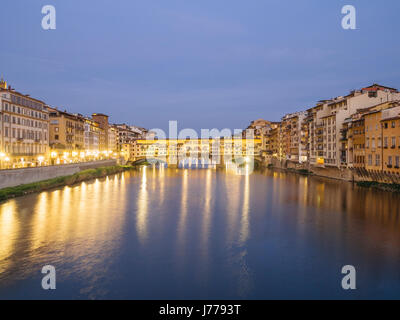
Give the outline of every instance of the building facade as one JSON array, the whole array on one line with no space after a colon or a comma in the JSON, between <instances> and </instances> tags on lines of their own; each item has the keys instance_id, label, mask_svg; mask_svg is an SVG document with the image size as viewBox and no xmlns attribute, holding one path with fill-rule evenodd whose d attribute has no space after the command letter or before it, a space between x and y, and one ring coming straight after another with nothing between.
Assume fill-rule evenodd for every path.
<instances>
[{"instance_id":1,"label":"building facade","mask_svg":"<svg viewBox=\"0 0 400 320\"><path fill-rule=\"evenodd\" d=\"M47 164L49 149L49 119L48 112L43 101L31 97L18 92L11 87L7 87L7 83L1 78L0 85L0 163L2 168L14 168L32 166L38 166Z\"/></svg>"},{"instance_id":2,"label":"building facade","mask_svg":"<svg viewBox=\"0 0 400 320\"><path fill-rule=\"evenodd\" d=\"M80 115L72 114L65 111L58 110L57 108L48 107L50 122L50 139L49 139L51 151L51 158L53 163L69 163L78 161L85 149L84 130L85 119Z\"/></svg>"}]
</instances>

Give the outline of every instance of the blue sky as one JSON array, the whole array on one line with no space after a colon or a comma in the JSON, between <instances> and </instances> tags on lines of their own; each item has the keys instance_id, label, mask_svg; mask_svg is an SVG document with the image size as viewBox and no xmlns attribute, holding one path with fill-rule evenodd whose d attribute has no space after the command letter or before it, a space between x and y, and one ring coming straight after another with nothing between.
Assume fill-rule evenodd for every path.
<instances>
[{"instance_id":1,"label":"blue sky","mask_svg":"<svg viewBox=\"0 0 400 320\"><path fill-rule=\"evenodd\" d=\"M400 88L400 42L398 38L400 2L395 0L369 1L273 0L201 0L115 0L80 1L74 0L16 0L3 2L0 21L0 71L14 88L22 92L44 100L50 105L85 114L100 112L110 114L112 122L124 122L150 128L168 128L168 120L178 120L178 128L244 128L252 120L261 118L278 121L283 114L304 109L320 99L330 98L376 82ZM57 11L57 30L45 31L41 29L41 7L47 4L53 4ZM348 3L357 8L357 30L343 30L341 26L341 8Z\"/></svg>"}]
</instances>

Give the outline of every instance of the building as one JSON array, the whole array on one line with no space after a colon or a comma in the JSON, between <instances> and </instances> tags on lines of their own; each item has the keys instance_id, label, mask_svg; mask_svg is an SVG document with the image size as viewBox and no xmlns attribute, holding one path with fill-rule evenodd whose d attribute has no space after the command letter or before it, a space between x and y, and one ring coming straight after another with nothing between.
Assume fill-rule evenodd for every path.
<instances>
[{"instance_id":1,"label":"building","mask_svg":"<svg viewBox=\"0 0 400 320\"><path fill-rule=\"evenodd\" d=\"M350 167L361 168L365 168L365 119L362 115L362 112L358 112L352 116L352 120L348 126L348 152L349 152L347 160L347 166Z\"/></svg>"},{"instance_id":2,"label":"building","mask_svg":"<svg viewBox=\"0 0 400 320\"><path fill-rule=\"evenodd\" d=\"M243 131L243 137L246 138L246 130L253 130L253 132L254 138L261 139L266 130L269 130L273 124L274 123L263 119L256 119L258 120L251 121L250 125Z\"/></svg>"},{"instance_id":3,"label":"building","mask_svg":"<svg viewBox=\"0 0 400 320\"><path fill-rule=\"evenodd\" d=\"M121 151L124 144L128 144L133 142L141 137L141 132L136 131L133 131L131 127L125 124L115 124L116 127L118 131L118 137L117 141L118 141L119 148Z\"/></svg>"},{"instance_id":4,"label":"building","mask_svg":"<svg viewBox=\"0 0 400 320\"><path fill-rule=\"evenodd\" d=\"M296 162L304 162L308 160L307 142L305 139L306 132L304 130L303 122L307 115L307 111L298 112L285 115L282 119L282 131L281 135L282 143L282 151L283 159Z\"/></svg>"},{"instance_id":5,"label":"building","mask_svg":"<svg viewBox=\"0 0 400 320\"><path fill-rule=\"evenodd\" d=\"M28 95L23 94L10 87L2 78L0 84L0 162L1 168L12 168L32 166L38 166L47 164L49 151L49 119L48 112L43 101L33 98Z\"/></svg>"},{"instance_id":6,"label":"building","mask_svg":"<svg viewBox=\"0 0 400 320\"><path fill-rule=\"evenodd\" d=\"M118 152L118 128L115 126L109 126L108 133L108 150L114 153Z\"/></svg>"},{"instance_id":7,"label":"building","mask_svg":"<svg viewBox=\"0 0 400 320\"><path fill-rule=\"evenodd\" d=\"M400 94L396 89L375 84L360 90L355 90L346 96L341 96L328 100L321 100L313 110L314 114L313 119L314 137L310 136L314 143L314 150L311 150L311 164L316 164L339 167L348 165L348 157L347 150L343 155L343 136L341 133L345 121L360 110L369 108L386 102L395 101L400 98ZM319 154L315 156L312 154Z\"/></svg>"},{"instance_id":8,"label":"building","mask_svg":"<svg viewBox=\"0 0 400 320\"><path fill-rule=\"evenodd\" d=\"M100 152L108 152L109 150L108 146L109 140L108 136L109 130L109 116L101 113L93 113L92 115L92 119L96 122L98 123L100 129L99 132L99 148Z\"/></svg>"},{"instance_id":9,"label":"building","mask_svg":"<svg viewBox=\"0 0 400 320\"><path fill-rule=\"evenodd\" d=\"M75 162L79 160L81 156L81 152L84 152L85 148L84 133L84 128L85 120L83 116L69 113L65 111L58 110L57 108L47 107L49 113L50 123L50 131L49 129L50 137L49 139L50 143L52 164L54 164Z\"/></svg>"},{"instance_id":10,"label":"building","mask_svg":"<svg viewBox=\"0 0 400 320\"><path fill-rule=\"evenodd\" d=\"M92 156L94 157L95 155L100 153L100 142L99 144L100 137L100 133L101 129L99 124L95 121L89 118L85 118L84 131L84 144L85 152L87 156Z\"/></svg>"},{"instance_id":11,"label":"building","mask_svg":"<svg viewBox=\"0 0 400 320\"><path fill-rule=\"evenodd\" d=\"M381 133L383 145L382 160L382 169L384 172L391 173L400 174L400 104L398 103L391 107L381 111Z\"/></svg>"},{"instance_id":12,"label":"building","mask_svg":"<svg viewBox=\"0 0 400 320\"><path fill-rule=\"evenodd\" d=\"M274 123L269 130L265 131L262 136L262 153L267 163L271 163L272 158L281 158L281 150L280 146L281 134L281 124L279 123Z\"/></svg>"}]
</instances>

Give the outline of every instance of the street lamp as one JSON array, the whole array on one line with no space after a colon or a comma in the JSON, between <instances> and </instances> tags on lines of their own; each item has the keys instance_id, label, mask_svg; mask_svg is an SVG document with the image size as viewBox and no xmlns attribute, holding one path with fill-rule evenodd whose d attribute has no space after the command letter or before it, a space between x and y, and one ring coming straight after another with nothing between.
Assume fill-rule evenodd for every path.
<instances>
[{"instance_id":1,"label":"street lamp","mask_svg":"<svg viewBox=\"0 0 400 320\"><path fill-rule=\"evenodd\" d=\"M44 157L42 156L38 156L38 158L37 158L39 162L39 166L42 166L43 160L44 162Z\"/></svg>"}]
</instances>

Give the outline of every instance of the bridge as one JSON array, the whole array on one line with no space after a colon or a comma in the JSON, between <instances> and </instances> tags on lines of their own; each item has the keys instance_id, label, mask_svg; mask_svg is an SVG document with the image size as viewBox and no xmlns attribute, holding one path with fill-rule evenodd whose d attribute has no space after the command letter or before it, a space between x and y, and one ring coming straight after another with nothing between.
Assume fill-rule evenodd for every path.
<instances>
[{"instance_id":1,"label":"bridge","mask_svg":"<svg viewBox=\"0 0 400 320\"><path fill-rule=\"evenodd\" d=\"M174 139L152 140L137 140L132 143L123 145L122 153L126 161L135 163L138 161L147 161L151 164L158 165L162 163L179 167L196 167L200 168L212 166L225 165L232 162L243 163L244 160L262 162L261 151L261 139L227 138L214 138L212 139Z\"/></svg>"}]
</instances>

